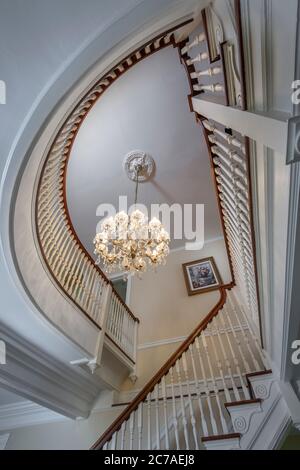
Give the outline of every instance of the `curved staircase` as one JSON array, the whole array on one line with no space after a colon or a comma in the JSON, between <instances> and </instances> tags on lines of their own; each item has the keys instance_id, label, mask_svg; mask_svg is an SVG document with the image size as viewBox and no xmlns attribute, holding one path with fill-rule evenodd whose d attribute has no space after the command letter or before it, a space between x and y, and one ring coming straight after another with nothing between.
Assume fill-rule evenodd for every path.
<instances>
[{"instance_id":1,"label":"curved staircase","mask_svg":"<svg viewBox=\"0 0 300 470\"><path fill-rule=\"evenodd\" d=\"M233 285L221 287L219 302L206 318L187 339L94 445L92 449L115 450L157 450L162 449L193 450L219 448L225 449L249 447L246 435L249 430L253 416L261 420L265 419L266 406L270 407L268 401L273 381L272 374L268 369L267 361L258 339L246 316L242 306L238 304L232 289Z\"/></svg>"}]
</instances>

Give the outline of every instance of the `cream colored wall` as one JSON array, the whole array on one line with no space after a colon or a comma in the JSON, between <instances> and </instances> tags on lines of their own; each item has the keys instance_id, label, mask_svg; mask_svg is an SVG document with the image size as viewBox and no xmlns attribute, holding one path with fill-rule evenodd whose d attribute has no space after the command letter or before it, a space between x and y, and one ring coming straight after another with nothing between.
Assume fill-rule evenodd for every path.
<instances>
[{"instance_id":1,"label":"cream colored wall","mask_svg":"<svg viewBox=\"0 0 300 470\"><path fill-rule=\"evenodd\" d=\"M231 278L224 240L218 240L206 244L202 250L197 252L181 250L170 253L166 266L159 268L156 273L150 272L143 274L142 279L133 278L131 285L130 306L132 310L140 319L138 344L142 346L146 343L188 336L218 302L220 295L218 291L211 292L189 297L186 288L182 265L187 262L213 256L224 283L231 283ZM175 350L180 346L181 342L137 350L137 371L138 379L134 386L129 380L124 383L123 390L136 389L142 388L147 382L160 368Z\"/></svg>"},{"instance_id":2,"label":"cream colored wall","mask_svg":"<svg viewBox=\"0 0 300 470\"><path fill-rule=\"evenodd\" d=\"M4 431L10 433L10 436L6 446L6 450L70 450L89 449L103 433L112 423L122 411L125 407L116 407L109 410L92 413L90 417L86 420L66 420L59 422L48 423L16 429Z\"/></svg>"},{"instance_id":3,"label":"cream colored wall","mask_svg":"<svg viewBox=\"0 0 300 470\"><path fill-rule=\"evenodd\" d=\"M171 252L168 258L166 266L158 268L156 273L150 272L144 273L141 280L136 277L132 279L130 302L131 310L140 318L139 336L138 340L139 344L187 335L197 326L218 301L220 295L217 291L189 297L186 288L182 266L183 263L213 256L221 275L223 282L228 283L231 279L224 240L207 243L201 251L187 251L183 250Z\"/></svg>"}]
</instances>

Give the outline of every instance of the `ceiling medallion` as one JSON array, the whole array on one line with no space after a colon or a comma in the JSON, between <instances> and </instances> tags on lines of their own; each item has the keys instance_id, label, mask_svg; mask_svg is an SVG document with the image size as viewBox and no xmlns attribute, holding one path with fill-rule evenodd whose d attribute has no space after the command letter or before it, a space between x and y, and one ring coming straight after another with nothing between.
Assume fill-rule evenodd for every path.
<instances>
[{"instance_id":1,"label":"ceiling medallion","mask_svg":"<svg viewBox=\"0 0 300 470\"><path fill-rule=\"evenodd\" d=\"M124 169L129 179L135 182L137 177L139 182L145 182L150 179L154 172L155 166L154 159L147 153L140 150L135 150L128 153L125 157L123 164ZM138 176L137 175L136 168L139 166L140 170Z\"/></svg>"},{"instance_id":2,"label":"ceiling medallion","mask_svg":"<svg viewBox=\"0 0 300 470\"><path fill-rule=\"evenodd\" d=\"M94 239L95 253L98 257L95 264L103 263L105 269L108 273L121 272L134 274L143 272L147 270L148 266L155 268L160 265L164 265L169 252L170 236L158 219L154 218L149 222L147 217L139 210L134 207L134 211L127 214L125 211L117 213L114 217L110 217L104 220L101 225L101 230ZM143 152L135 151L127 155L124 164L124 168L129 178L135 182L135 200L134 204L136 207L137 202L138 188L139 182L145 182L152 176L154 169L154 160L148 155Z\"/></svg>"}]
</instances>

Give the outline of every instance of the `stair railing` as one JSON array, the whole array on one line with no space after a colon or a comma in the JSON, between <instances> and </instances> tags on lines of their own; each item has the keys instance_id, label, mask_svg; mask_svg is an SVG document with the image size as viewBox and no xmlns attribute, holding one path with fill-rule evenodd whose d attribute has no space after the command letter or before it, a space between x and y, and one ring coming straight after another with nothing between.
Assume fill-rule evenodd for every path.
<instances>
[{"instance_id":1,"label":"stair railing","mask_svg":"<svg viewBox=\"0 0 300 470\"><path fill-rule=\"evenodd\" d=\"M112 289L110 300L108 327L105 333L126 356L133 362L135 361L136 332L139 321L120 297L109 280L101 270L81 243L72 225L67 207L65 191L66 161L74 135L72 130L78 119L78 115L84 110L79 107L78 112L70 118L65 131L52 147L41 173L37 190L36 203L36 225L40 251L47 269L60 289L80 310L86 316L101 330L103 329L102 321L105 300L108 289Z\"/></svg>"},{"instance_id":2,"label":"stair railing","mask_svg":"<svg viewBox=\"0 0 300 470\"><path fill-rule=\"evenodd\" d=\"M35 223L39 249L46 268L61 291L100 329L103 310L103 303L106 298L107 289L111 286L112 290L110 313L114 318L109 319L107 336L131 358L134 353L138 320L118 295L113 286L100 269L95 266L93 259L81 243L76 234L69 215L66 200L66 177L67 165L73 144L83 121L96 102L115 81L127 71L145 58L166 47L175 46L174 32L190 23L193 19L188 19L153 38L143 45L132 51L122 60L91 85L90 89L78 102L68 116L55 136L38 178L36 195L35 214Z\"/></svg>"},{"instance_id":3,"label":"stair railing","mask_svg":"<svg viewBox=\"0 0 300 470\"><path fill-rule=\"evenodd\" d=\"M237 303L233 294L227 294L226 289L232 289L232 284L221 288L219 301L209 314L143 389L94 445L93 449L113 450L156 449L200 449L201 439L210 436L226 435L232 431L230 421L224 405L229 402L246 400L250 398L245 375L265 369L267 364L264 354L243 310Z\"/></svg>"}]
</instances>

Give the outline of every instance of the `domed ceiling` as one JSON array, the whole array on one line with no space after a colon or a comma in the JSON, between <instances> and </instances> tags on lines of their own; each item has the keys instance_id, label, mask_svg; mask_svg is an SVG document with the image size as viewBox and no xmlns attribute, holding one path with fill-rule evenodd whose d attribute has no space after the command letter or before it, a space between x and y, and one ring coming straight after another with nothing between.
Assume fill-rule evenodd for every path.
<instances>
[{"instance_id":1,"label":"domed ceiling","mask_svg":"<svg viewBox=\"0 0 300 470\"><path fill-rule=\"evenodd\" d=\"M187 97L189 93L189 86L185 71L179 60L178 51L170 46L146 58L117 79L92 108L81 126L73 146L69 161L67 175L67 202L72 222L81 241L88 251L93 255L93 241L100 218L96 214L98 206L103 203L112 204L118 209L119 196L128 196L128 204L132 205L134 198L134 183L129 180L123 168L123 161L128 152L138 149L150 154L155 160L156 170L152 180L140 185L138 201L148 207L152 204L205 204L205 241L222 236L216 198L210 172L209 156L200 125L196 123L194 114L190 112ZM182 247L187 240L171 240L170 249Z\"/></svg>"}]
</instances>

